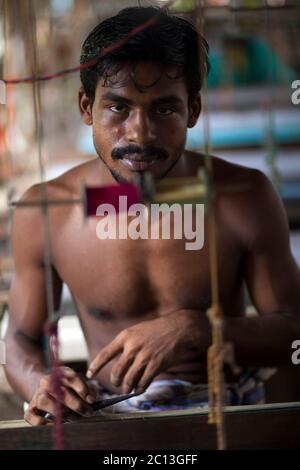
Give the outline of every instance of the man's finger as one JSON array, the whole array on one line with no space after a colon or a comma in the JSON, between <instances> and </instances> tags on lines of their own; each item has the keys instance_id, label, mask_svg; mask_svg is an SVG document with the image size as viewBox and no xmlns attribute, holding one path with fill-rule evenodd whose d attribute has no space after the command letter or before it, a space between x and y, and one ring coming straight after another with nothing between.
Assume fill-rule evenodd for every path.
<instances>
[{"instance_id":1,"label":"man's finger","mask_svg":"<svg viewBox=\"0 0 300 470\"><path fill-rule=\"evenodd\" d=\"M139 360L136 360L131 366L128 371L124 377L123 381L122 388L123 393L129 393L135 388L143 374L147 365L147 364L143 363Z\"/></svg>"},{"instance_id":2,"label":"man's finger","mask_svg":"<svg viewBox=\"0 0 300 470\"><path fill-rule=\"evenodd\" d=\"M111 381L114 386L119 386L122 382L124 377L128 371L128 370L134 361L135 357L136 356L132 353L127 353L126 355L124 351L123 353L112 368L110 378L111 376Z\"/></svg>"},{"instance_id":3,"label":"man's finger","mask_svg":"<svg viewBox=\"0 0 300 470\"><path fill-rule=\"evenodd\" d=\"M159 366L158 368L157 363L154 363L150 361L146 367L143 373L143 374L136 385L136 391L137 393L141 393L145 391L148 387L156 375L158 375L159 371Z\"/></svg>"},{"instance_id":4,"label":"man's finger","mask_svg":"<svg viewBox=\"0 0 300 470\"><path fill-rule=\"evenodd\" d=\"M69 409L81 415L88 416L92 416L93 412L92 408L70 389L66 389L65 391L64 398L64 405Z\"/></svg>"},{"instance_id":5,"label":"man's finger","mask_svg":"<svg viewBox=\"0 0 300 470\"><path fill-rule=\"evenodd\" d=\"M55 413L55 399L48 393L44 391L39 394L36 399L34 405L34 410L37 410L37 415L39 411L40 411L54 415Z\"/></svg>"},{"instance_id":6,"label":"man's finger","mask_svg":"<svg viewBox=\"0 0 300 470\"><path fill-rule=\"evenodd\" d=\"M33 404L29 406L24 415L25 421L34 426L39 425L43 425L48 423L48 420L41 415L44 413L49 413L54 416L55 412L55 402L54 398L45 391L43 391L35 399Z\"/></svg>"},{"instance_id":7,"label":"man's finger","mask_svg":"<svg viewBox=\"0 0 300 470\"><path fill-rule=\"evenodd\" d=\"M117 355L121 353L123 348L123 344L119 341L114 341L111 343L100 351L100 352L96 357L91 363L86 374L86 378L90 379L105 365Z\"/></svg>"},{"instance_id":8,"label":"man's finger","mask_svg":"<svg viewBox=\"0 0 300 470\"><path fill-rule=\"evenodd\" d=\"M24 420L29 424L33 426L45 425L48 424L48 420L38 415L38 411L32 410L27 410L25 414L24 415Z\"/></svg>"},{"instance_id":9,"label":"man's finger","mask_svg":"<svg viewBox=\"0 0 300 470\"><path fill-rule=\"evenodd\" d=\"M76 394L75 392L68 388L64 387L63 390L64 394L63 399L63 405L68 409L78 414L86 416L91 416L93 415L93 411L91 407Z\"/></svg>"},{"instance_id":10,"label":"man's finger","mask_svg":"<svg viewBox=\"0 0 300 470\"><path fill-rule=\"evenodd\" d=\"M70 377L64 375L62 379L62 384L67 387L75 391L78 396L83 400L88 402L89 403L93 403L96 398L96 394L94 389L93 391L92 387L89 387L88 385L80 376L75 373L75 375Z\"/></svg>"}]
</instances>

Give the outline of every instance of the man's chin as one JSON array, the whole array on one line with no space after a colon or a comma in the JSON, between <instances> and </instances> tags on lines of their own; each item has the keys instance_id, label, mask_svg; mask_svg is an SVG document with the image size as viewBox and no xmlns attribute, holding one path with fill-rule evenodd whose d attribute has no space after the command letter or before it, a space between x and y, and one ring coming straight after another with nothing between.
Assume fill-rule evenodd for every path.
<instances>
[{"instance_id":1,"label":"man's chin","mask_svg":"<svg viewBox=\"0 0 300 470\"><path fill-rule=\"evenodd\" d=\"M122 174L116 170L110 168L111 175L112 175L116 182L121 183L133 183L134 181L134 177L131 173L127 174L126 175Z\"/></svg>"},{"instance_id":2,"label":"man's chin","mask_svg":"<svg viewBox=\"0 0 300 470\"><path fill-rule=\"evenodd\" d=\"M114 179L119 183L135 183L138 175L142 175L148 173L150 173L154 179L158 179L162 178L166 174L166 170L162 168L158 169L140 170L132 170L122 171L115 169L110 168L110 171Z\"/></svg>"}]
</instances>

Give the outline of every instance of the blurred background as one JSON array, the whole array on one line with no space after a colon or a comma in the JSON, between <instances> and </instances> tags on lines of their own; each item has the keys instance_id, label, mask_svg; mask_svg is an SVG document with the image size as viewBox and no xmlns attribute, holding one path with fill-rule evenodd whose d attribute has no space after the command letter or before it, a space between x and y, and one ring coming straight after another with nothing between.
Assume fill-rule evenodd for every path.
<instances>
[{"instance_id":1,"label":"blurred background","mask_svg":"<svg viewBox=\"0 0 300 470\"><path fill-rule=\"evenodd\" d=\"M242 165L258 168L267 174L280 194L287 212L291 233L291 246L296 260L300 265L300 103L300 95L292 101L292 94L297 92L296 85L300 89L300 0L202 0L201 5L201 29L210 46L211 71L202 94L204 109L196 127L189 131L187 147L194 150L205 151ZM0 0L0 79L30 76L32 59L32 32L36 27L38 70L40 76L78 65L81 45L87 34L96 24L127 6L164 5L165 1L87 0ZM7 310L8 292L13 272L10 242L10 228L11 212L7 201L18 198L31 184L41 181L35 126L32 86L28 84L6 86L6 105L0 104L0 335L4 334L7 323ZM80 84L78 72L41 83L43 134L42 144L43 164L46 179L52 178L72 167L95 156L91 135L91 128L82 125L77 104L77 92ZM60 326L63 360L75 367L86 359L86 349L69 291L64 288ZM282 368L270 381L267 388L267 402L300 401L300 366ZM4 377L3 369L0 365L0 421L22 417L22 402L12 392ZM196 17L194 0L178 0L172 10L194 22ZM256 314L250 302L247 314Z\"/></svg>"}]
</instances>

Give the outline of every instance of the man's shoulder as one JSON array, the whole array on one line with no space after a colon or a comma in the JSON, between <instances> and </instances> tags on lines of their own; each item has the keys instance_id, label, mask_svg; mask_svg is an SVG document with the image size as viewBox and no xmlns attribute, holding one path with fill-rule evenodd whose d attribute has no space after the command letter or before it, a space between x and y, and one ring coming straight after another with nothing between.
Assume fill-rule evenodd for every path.
<instances>
[{"instance_id":1,"label":"man's shoulder","mask_svg":"<svg viewBox=\"0 0 300 470\"><path fill-rule=\"evenodd\" d=\"M246 210L247 213L253 212L257 214L261 211L267 210L276 201L278 206L279 198L277 192L268 176L259 169L253 168L230 162L218 157L212 156L213 166L213 176L216 187L221 197L227 198L233 202L235 206Z\"/></svg>"},{"instance_id":2,"label":"man's shoulder","mask_svg":"<svg viewBox=\"0 0 300 470\"><path fill-rule=\"evenodd\" d=\"M239 185L244 182L248 188L262 188L267 186L270 184L266 175L258 169L247 167L224 159L218 156L212 155L208 155L208 160L210 161L213 174L213 180L216 185L233 184L239 182ZM186 151L186 155L192 168L195 172L199 167L205 167L205 154L191 151Z\"/></svg>"},{"instance_id":3,"label":"man's shoulder","mask_svg":"<svg viewBox=\"0 0 300 470\"><path fill-rule=\"evenodd\" d=\"M52 201L57 199L60 200L66 198L79 197L81 190L81 185L92 185L96 180L95 176L97 163L98 163L96 159L82 163L71 168L60 175L43 183L41 182L33 185L25 191L20 200L21 201L30 202L31 200L36 201L44 197ZM97 178L97 183L101 186L101 168L100 166L99 175Z\"/></svg>"},{"instance_id":4,"label":"man's shoulder","mask_svg":"<svg viewBox=\"0 0 300 470\"><path fill-rule=\"evenodd\" d=\"M98 176L96 169L96 159L91 161L75 166L59 176L43 183L38 183L33 185L26 190L20 198L13 214L13 230L25 233L34 233L34 237L42 236L42 230L45 212L41 209L44 200L48 208L48 214L54 227L57 223L62 227L63 223L67 221L69 216L74 209L78 208L78 204L71 204L73 203L64 204L63 201L78 200L81 196L81 185L94 185L97 178L97 184L101 185L101 169Z\"/></svg>"},{"instance_id":5,"label":"man's shoulder","mask_svg":"<svg viewBox=\"0 0 300 470\"><path fill-rule=\"evenodd\" d=\"M273 184L266 174L259 170L228 162L217 157L213 157L214 165L214 173L216 180L217 200L225 214L227 222L233 231L248 248L257 246L270 235L270 228L273 224L278 230L287 231L287 218L283 204Z\"/></svg>"},{"instance_id":6,"label":"man's shoulder","mask_svg":"<svg viewBox=\"0 0 300 470\"><path fill-rule=\"evenodd\" d=\"M82 163L73 167L61 175L47 182L47 188L52 195L62 196L64 194L70 197L78 197L81 192L81 186L83 185L87 186L92 185L99 185L103 184L103 170L102 165L98 158Z\"/></svg>"}]
</instances>

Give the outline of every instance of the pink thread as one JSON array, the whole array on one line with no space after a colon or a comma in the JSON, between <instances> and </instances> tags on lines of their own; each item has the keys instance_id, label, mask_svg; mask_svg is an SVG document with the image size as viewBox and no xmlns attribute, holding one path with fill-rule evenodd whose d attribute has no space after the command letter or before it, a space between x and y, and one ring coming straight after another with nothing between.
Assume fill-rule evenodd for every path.
<instances>
[{"instance_id":1,"label":"pink thread","mask_svg":"<svg viewBox=\"0 0 300 470\"><path fill-rule=\"evenodd\" d=\"M54 428L54 438L55 446L56 450L64 450L62 422L62 412L64 397L64 393L62 385L62 378L63 376L59 359L59 349L58 326L58 317L48 325L47 330L49 337L50 354L51 366L50 388L51 392L55 398L55 405Z\"/></svg>"}]
</instances>

